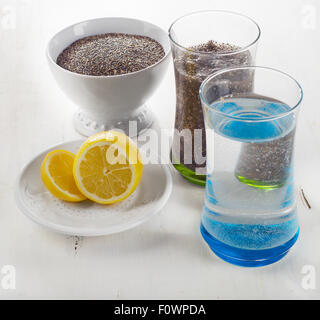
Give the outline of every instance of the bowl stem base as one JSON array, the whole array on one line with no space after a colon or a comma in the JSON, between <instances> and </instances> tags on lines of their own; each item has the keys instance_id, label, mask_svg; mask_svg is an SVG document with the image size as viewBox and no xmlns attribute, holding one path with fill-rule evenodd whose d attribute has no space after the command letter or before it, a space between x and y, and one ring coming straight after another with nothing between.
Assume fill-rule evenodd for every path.
<instances>
[{"instance_id":1,"label":"bowl stem base","mask_svg":"<svg viewBox=\"0 0 320 320\"><path fill-rule=\"evenodd\" d=\"M122 130L124 133L132 138L137 136L150 127L154 121L154 116L152 112L144 105L138 109L135 113L129 116L125 117L121 119L110 119L106 120L101 117L86 113L80 109L74 114L73 119L73 124L76 131L82 135L86 136L90 136L94 134L102 131L106 131L114 129Z\"/></svg>"}]
</instances>

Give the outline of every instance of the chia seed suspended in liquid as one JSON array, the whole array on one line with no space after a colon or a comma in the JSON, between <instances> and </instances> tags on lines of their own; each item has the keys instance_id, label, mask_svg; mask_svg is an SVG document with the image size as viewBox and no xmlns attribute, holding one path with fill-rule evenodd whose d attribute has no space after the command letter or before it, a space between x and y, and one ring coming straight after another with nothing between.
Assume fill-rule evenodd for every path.
<instances>
[{"instance_id":1,"label":"chia seed suspended in liquid","mask_svg":"<svg viewBox=\"0 0 320 320\"><path fill-rule=\"evenodd\" d=\"M248 50L237 53L240 48L231 44L209 41L206 43L197 45L184 50L177 48L173 48L173 53L176 88L176 105L175 128L179 133L184 129L190 129L192 137L190 141L175 134L172 149L172 160L174 164L183 164L184 167L195 172L197 168L206 168L206 145L205 128L202 107L199 95L199 89L203 81L211 74L223 68L241 66L250 66L252 59L251 55ZM239 79L229 79L233 87L228 89L233 92L251 92L252 78L244 73ZM195 143L194 134L196 129L202 130L201 138L201 142ZM184 161L184 154L192 153L192 159L188 162ZM195 159L195 155L204 159L205 160L201 163Z\"/></svg>"}]
</instances>

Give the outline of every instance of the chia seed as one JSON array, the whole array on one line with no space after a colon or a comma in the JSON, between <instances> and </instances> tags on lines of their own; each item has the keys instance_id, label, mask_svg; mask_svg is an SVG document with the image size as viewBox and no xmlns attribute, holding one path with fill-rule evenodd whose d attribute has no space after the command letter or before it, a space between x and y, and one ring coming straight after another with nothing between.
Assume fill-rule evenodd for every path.
<instances>
[{"instance_id":1,"label":"chia seed","mask_svg":"<svg viewBox=\"0 0 320 320\"><path fill-rule=\"evenodd\" d=\"M204 159L206 158L206 145L205 128L202 107L199 95L199 89L203 81L211 74L223 68L239 66L251 66L252 58L251 54L248 50L237 53L240 48L231 44L209 41L206 43L197 45L184 50L177 47L173 47L173 53L176 87L176 106L175 127L176 131L180 132L185 129L190 129L192 136L192 142L175 134L172 147L172 160L174 164L182 163L186 168L195 172L197 168L206 168L206 160L201 163L195 159L195 155ZM243 74L238 80L235 75L234 79L230 79L234 86L233 88L229 88L231 92L251 92L252 78ZM194 133L196 128L202 130L202 137L201 142L195 144ZM184 161L184 153L190 153L191 148L192 161L188 162ZM223 53L231 53L233 54L220 55ZM218 98L218 93L212 92Z\"/></svg>"},{"instance_id":2,"label":"chia seed","mask_svg":"<svg viewBox=\"0 0 320 320\"><path fill-rule=\"evenodd\" d=\"M281 130L286 130L286 134L280 134L280 137L264 142L242 142L241 149L235 171L236 176L240 181L245 180L253 186L263 186L272 189L278 188L285 184L292 174L292 165L294 144L295 132L294 119L291 114L281 119L267 122L264 123L273 123L275 128L281 128ZM278 100L256 94L252 94L249 98L263 100L274 106L274 108L278 105L282 107L282 110L291 110L284 103ZM268 132L266 127L261 126L265 134Z\"/></svg>"},{"instance_id":3,"label":"chia seed","mask_svg":"<svg viewBox=\"0 0 320 320\"><path fill-rule=\"evenodd\" d=\"M74 42L65 49L60 54L57 59L57 64L67 70L80 74L98 76L107 76L120 75L138 71L146 68L156 63L165 56L165 52L161 44L152 38L145 36L120 33L107 33L85 37Z\"/></svg>"}]
</instances>

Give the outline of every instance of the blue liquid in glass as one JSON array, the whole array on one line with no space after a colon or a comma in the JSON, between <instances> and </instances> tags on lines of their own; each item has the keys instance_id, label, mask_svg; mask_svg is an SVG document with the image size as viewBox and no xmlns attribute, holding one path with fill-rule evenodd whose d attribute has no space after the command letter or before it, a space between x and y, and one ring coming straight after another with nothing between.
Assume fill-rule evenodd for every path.
<instances>
[{"instance_id":1,"label":"blue liquid in glass","mask_svg":"<svg viewBox=\"0 0 320 320\"><path fill-rule=\"evenodd\" d=\"M225 100L214 104L205 114L207 126L211 129L214 141L214 146L207 146L207 152L208 162L213 163L213 169L208 168L205 203L202 217L201 232L204 238L215 253L225 260L238 265L249 266L259 266L272 263L282 258L297 239L299 230L296 211L292 167L292 159L295 128L295 118L293 113L285 113L291 109L285 104L264 98L242 97ZM236 120L225 115L237 116ZM282 117L273 118L278 115Z\"/></svg>"}]
</instances>

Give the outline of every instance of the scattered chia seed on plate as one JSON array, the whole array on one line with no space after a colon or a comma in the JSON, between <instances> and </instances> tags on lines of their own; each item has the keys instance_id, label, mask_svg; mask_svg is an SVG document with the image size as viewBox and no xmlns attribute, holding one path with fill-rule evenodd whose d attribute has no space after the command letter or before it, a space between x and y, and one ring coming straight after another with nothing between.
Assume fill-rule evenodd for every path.
<instances>
[{"instance_id":1,"label":"scattered chia seed on plate","mask_svg":"<svg viewBox=\"0 0 320 320\"><path fill-rule=\"evenodd\" d=\"M86 75L101 76L107 76L120 75L138 71L146 68L156 63L165 56L165 52L161 44L152 38L145 36L120 33L108 33L85 37L74 42L65 49L60 54L57 59L57 64L63 68L73 72Z\"/></svg>"}]
</instances>

